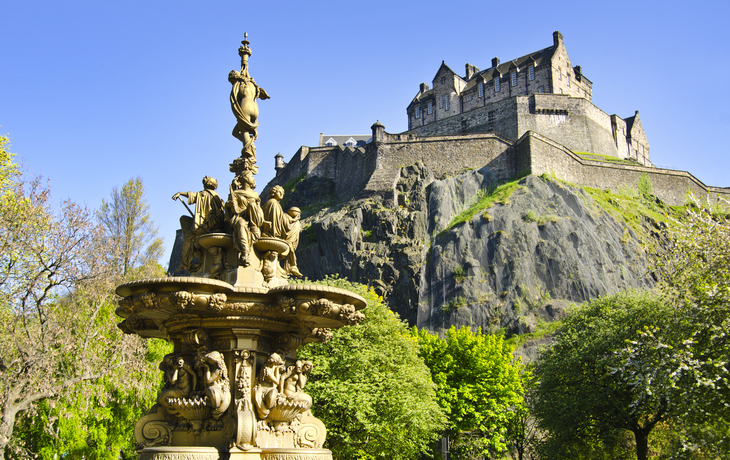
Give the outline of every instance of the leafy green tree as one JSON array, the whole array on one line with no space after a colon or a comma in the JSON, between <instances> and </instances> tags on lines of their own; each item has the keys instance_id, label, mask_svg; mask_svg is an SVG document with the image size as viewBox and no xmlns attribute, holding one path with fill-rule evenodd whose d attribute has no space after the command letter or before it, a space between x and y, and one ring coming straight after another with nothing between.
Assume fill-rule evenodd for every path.
<instances>
[{"instance_id":1,"label":"leafy green tree","mask_svg":"<svg viewBox=\"0 0 730 460\"><path fill-rule=\"evenodd\" d=\"M52 434L71 417L61 409L73 408L94 418L100 411L99 407L111 407L122 394L138 395L150 385L145 377L152 366L146 358L149 349L139 337L123 335L116 325L114 288L120 279L111 276L106 257L112 251L102 230L93 219L93 213L67 200L55 209L50 203L50 193L38 178L27 182L7 156L7 139L2 139L0 175L4 180L0 205L0 458L19 458L32 457L47 445L38 443L39 437L29 437L25 429L32 420L39 420L47 408L56 410L39 431ZM51 423L53 417L61 423ZM118 452L110 454L118 459Z\"/></svg>"},{"instance_id":2,"label":"leafy green tree","mask_svg":"<svg viewBox=\"0 0 730 460\"><path fill-rule=\"evenodd\" d=\"M136 458L133 428L136 423L156 401L157 392L162 384L157 366L164 356L172 351L169 343L158 339L152 339L146 342L147 353L146 359L150 366L123 375L126 380L131 379L141 384L132 386L128 382L121 382L118 375L108 375L101 379L88 392L74 391L68 397L58 401L46 400L41 401L33 414L27 414L19 420L18 429L25 448L37 454L37 458L44 460L56 460L60 451L63 458L84 458L90 460L111 460Z\"/></svg>"},{"instance_id":3,"label":"leafy green tree","mask_svg":"<svg viewBox=\"0 0 730 460\"><path fill-rule=\"evenodd\" d=\"M323 283L348 289L365 297L368 302L363 323L334 331L334 337L325 344L309 344L299 349L299 358L311 360L315 363L305 390L313 396L315 415L324 422L328 430L327 447L331 449L335 459L367 459L384 458L413 459L426 452L430 443L437 438L437 432L444 426L445 420L436 400L435 389L428 369L418 355L418 346L404 322L384 305L381 298L363 286L328 277Z\"/></svg>"},{"instance_id":4,"label":"leafy green tree","mask_svg":"<svg viewBox=\"0 0 730 460\"><path fill-rule=\"evenodd\" d=\"M660 398L666 401L673 413L681 414L682 452L702 452L725 458L729 457L727 446L730 441L730 431L726 430L730 422L730 377L727 364L730 360L730 222L725 208L694 202L679 221L675 221L666 232L667 240L656 267L662 279L662 291L665 299L673 305L673 314L660 317L656 323L645 329L619 352L626 383L636 389L631 402L631 406L641 406L654 399Z\"/></svg>"},{"instance_id":5,"label":"leafy green tree","mask_svg":"<svg viewBox=\"0 0 730 460\"><path fill-rule=\"evenodd\" d=\"M548 437L544 447L548 458L630 458L632 447L638 460L648 459L649 435L657 424L677 416L677 407L661 392L654 392L636 384L636 379L654 373L650 363L645 362L639 371L633 366L628 366L620 351L641 337L644 332L652 330L665 319L677 318L673 309L658 295L646 292L628 291L594 300L570 310L556 334L554 344L540 355L535 365L535 374L539 381L531 398L532 408L541 428L547 431ZM633 434L634 444L628 443L627 433ZM692 401L682 401L683 408L691 405Z\"/></svg>"},{"instance_id":6,"label":"leafy green tree","mask_svg":"<svg viewBox=\"0 0 730 460\"><path fill-rule=\"evenodd\" d=\"M128 181L120 190L115 186L112 190L109 201L103 200L97 214L97 218L104 228L113 248L110 253L113 257L113 264L117 266L118 271L125 275L134 267L156 262L162 256L163 248L161 239L157 238L157 229L149 214L149 206L146 202L145 197L144 185L140 177Z\"/></svg>"},{"instance_id":7,"label":"leafy green tree","mask_svg":"<svg viewBox=\"0 0 730 460\"><path fill-rule=\"evenodd\" d=\"M455 440L450 449L455 458L481 458L486 455L503 453L507 451L506 434L515 407L521 405L523 393L520 375L520 365L515 363L509 347L505 345L501 335L482 334L481 329L475 333L466 327L458 329L452 326L444 340L424 329L418 331L414 328L413 333L418 339L421 354L430 370L434 382L438 387L438 400L449 420L447 433Z\"/></svg>"}]
</instances>

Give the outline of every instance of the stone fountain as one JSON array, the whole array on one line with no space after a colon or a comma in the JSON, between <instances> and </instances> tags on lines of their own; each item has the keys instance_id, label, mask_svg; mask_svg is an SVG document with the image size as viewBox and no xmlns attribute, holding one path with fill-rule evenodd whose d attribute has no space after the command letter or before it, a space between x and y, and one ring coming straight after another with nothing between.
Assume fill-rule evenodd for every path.
<instances>
[{"instance_id":1,"label":"stone fountain","mask_svg":"<svg viewBox=\"0 0 730 460\"><path fill-rule=\"evenodd\" d=\"M282 209L283 188L274 187L264 205L255 190L258 100L270 98L249 74L250 42L245 38L240 49L241 71L231 71L228 78L233 85L229 100L237 122L232 134L244 144L240 156L229 165L234 176L225 202L218 196L216 179L204 177L202 192L177 192L172 200L185 198L190 216L180 217L183 237L181 266L188 276L145 279L121 285L116 291L122 298L116 313L125 319L118 325L125 333L168 339L175 347L160 365L165 383L154 406L135 425L135 436L140 460L255 460L331 460L331 452L323 447L326 436L325 425L312 414L312 398L303 391L312 362L297 360L296 349L303 344L330 339L333 329L362 322L365 299L347 290L317 285L288 284L291 276L300 276L295 255L300 233L299 208ZM195 205L194 213L188 205Z\"/></svg>"}]
</instances>

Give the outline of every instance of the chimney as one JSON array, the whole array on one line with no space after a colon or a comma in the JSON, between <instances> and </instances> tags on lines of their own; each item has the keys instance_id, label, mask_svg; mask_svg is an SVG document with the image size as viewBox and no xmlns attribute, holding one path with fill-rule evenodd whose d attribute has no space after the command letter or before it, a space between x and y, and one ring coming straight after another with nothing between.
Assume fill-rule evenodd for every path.
<instances>
[{"instance_id":1,"label":"chimney","mask_svg":"<svg viewBox=\"0 0 730 460\"><path fill-rule=\"evenodd\" d=\"M500 62L499 58L495 57L492 60L492 67L496 67L495 68L500 64Z\"/></svg>"},{"instance_id":2,"label":"chimney","mask_svg":"<svg viewBox=\"0 0 730 460\"><path fill-rule=\"evenodd\" d=\"M479 72L479 68L468 63L465 65L466 71L466 80L470 80L473 76L475 74Z\"/></svg>"},{"instance_id":3,"label":"chimney","mask_svg":"<svg viewBox=\"0 0 730 460\"><path fill-rule=\"evenodd\" d=\"M554 46L558 47L557 46L563 43L563 36L559 31L555 31L553 34Z\"/></svg>"},{"instance_id":4,"label":"chimney","mask_svg":"<svg viewBox=\"0 0 730 460\"><path fill-rule=\"evenodd\" d=\"M419 93L421 94L426 92L429 88L429 86L425 83L421 83L420 86Z\"/></svg>"}]
</instances>

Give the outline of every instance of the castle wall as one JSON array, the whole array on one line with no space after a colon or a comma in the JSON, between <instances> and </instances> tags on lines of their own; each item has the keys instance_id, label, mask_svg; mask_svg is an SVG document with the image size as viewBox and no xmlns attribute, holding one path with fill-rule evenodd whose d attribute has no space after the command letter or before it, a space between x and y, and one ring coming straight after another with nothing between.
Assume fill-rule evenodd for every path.
<instances>
[{"instance_id":1,"label":"castle wall","mask_svg":"<svg viewBox=\"0 0 730 460\"><path fill-rule=\"evenodd\" d=\"M556 94L533 94L528 96L519 96L503 100L425 125L414 128L407 132L421 136L434 136L450 134L494 132L508 139L517 140L528 131L538 132L566 146L572 150L624 158L628 156L625 135L626 130L625 121L615 116L617 122L623 127L618 140L614 138L612 118L586 99Z\"/></svg>"},{"instance_id":2,"label":"castle wall","mask_svg":"<svg viewBox=\"0 0 730 460\"><path fill-rule=\"evenodd\" d=\"M552 174L561 179L577 185L610 190L617 192L622 188L636 185L643 174L647 174L652 183L655 195L670 205L684 205L687 191L691 191L696 197L708 197L712 199L719 195L730 199L730 188L708 187L688 172L663 169L643 166L621 165L582 159L563 146L539 134L530 132L526 134L515 146L515 150L522 153L529 152L531 173L535 175Z\"/></svg>"},{"instance_id":3,"label":"castle wall","mask_svg":"<svg viewBox=\"0 0 730 460\"><path fill-rule=\"evenodd\" d=\"M320 177L332 179L336 186L336 193L343 194L361 186L369 179L372 172L375 168L376 154L368 149L336 146L330 147L311 148L302 146L290 161L261 192L262 197L268 196L268 190L275 185L281 185L302 175L309 177Z\"/></svg>"},{"instance_id":4,"label":"castle wall","mask_svg":"<svg viewBox=\"0 0 730 460\"><path fill-rule=\"evenodd\" d=\"M401 170L400 168L421 161L432 170L436 177L440 177L450 174L459 173L467 169L477 169L487 165L498 178L505 180L519 173L514 160L510 154L513 144L508 140L494 134L477 134L468 136L441 136L422 138L411 140L400 140L408 136L393 135L386 135L386 141L377 146L378 161L377 168Z\"/></svg>"}]
</instances>

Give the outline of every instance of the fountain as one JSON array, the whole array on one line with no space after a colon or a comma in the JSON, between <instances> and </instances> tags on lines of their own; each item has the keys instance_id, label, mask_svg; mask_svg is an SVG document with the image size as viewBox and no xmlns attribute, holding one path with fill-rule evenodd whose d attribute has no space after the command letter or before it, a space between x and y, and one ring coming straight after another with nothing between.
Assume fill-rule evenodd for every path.
<instances>
[{"instance_id":1,"label":"fountain","mask_svg":"<svg viewBox=\"0 0 730 460\"><path fill-rule=\"evenodd\" d=\"M181 217L183 244L181 266L189 276L143 279L118 286L116 292L121 298L116 314L125 319L118 326L126 333L167 339L174 344L174 350L160 365L166 383L155 404L135 425L135 436L140 460L332 460L331 452L322 447L326 437L326 426L311 413L312 398L303 391L312 362L297 360L296 350L302 344L330 339L333 329L360 323L364 318L365 299L347 290L318 285L288 284L289 277L300 276L295 254L300 230L298 207L284 211L280 204L285 190L275 186L263 206L255 189L258 100L270 98L249 74L250 43L245 36L240 49L241 71L231 71L228 78L233 85L229 100L237 122L232 134L243 143L242 154L229 165L234 176L225 203L216 192L218 181L205 176L201 192L177 192L172 200L186 198L190 215ZM188 206L195 204L194 213Z\"/></svg>"}]
</instances>

